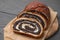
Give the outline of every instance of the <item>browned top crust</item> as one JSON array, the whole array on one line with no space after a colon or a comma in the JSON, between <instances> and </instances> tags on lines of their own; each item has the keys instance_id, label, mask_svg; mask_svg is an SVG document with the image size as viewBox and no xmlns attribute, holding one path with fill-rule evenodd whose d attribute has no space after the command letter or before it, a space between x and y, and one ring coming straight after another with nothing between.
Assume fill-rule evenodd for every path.
<instances>
[{"instance_id":1,"label":"browned top crust","mask_svg":"<svg viewBox=\"0 0 60 40\"><path fill-rule=\"evenodd\" d=\"M34 1L30 3L25 7L24 11L25 9L25 11L34 10L45 13L49 18L50 16L50 12L49 8L45 5L37 1Z\"/></svg>"}]
</instances>

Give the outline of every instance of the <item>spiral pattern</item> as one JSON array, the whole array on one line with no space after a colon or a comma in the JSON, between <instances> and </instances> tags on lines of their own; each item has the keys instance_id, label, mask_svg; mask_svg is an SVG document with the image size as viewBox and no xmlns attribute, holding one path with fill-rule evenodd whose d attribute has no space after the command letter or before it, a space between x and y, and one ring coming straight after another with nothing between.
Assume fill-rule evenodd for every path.
<instances>
[{"instance_id":1,"label":"spiral pattern","mask_svg":"<svg viewBox=\"0 0 60 40\"><path fill-rule=\"evenodd\" d=\"M48 7L43 4L42 4L39 2L31 2L31 3L27 5L23 11L18 15L16 20L14 21L13 26L13 31L17 33L28 35L36 38L41 37L41 35L45 32L43 31L47 29L49 24L50 24L50 11Z\"/></svg>"},{"instance_id":2,"label":"spiral pattern","mask_svg":"<svg viewBox=\"0 0 60 40\"><path fill-rule=\"evenodd\" d=\"M37 23L33 21L25 20L20 20L16 22L14 26L14 29L19 31L28 32L33 34L37 34L36 35L40 33L41 29L40 30L40 25ZM16 25L16 29L15 27Z\"/></svg>"},{"instance_id":3,"label":"spiral pattern","mask_svg":"<svg viewBox=\"0 0 60 40\"><path fill-rule=\"evenodd\" d=\"M47 25L46 19L47 21L48 17L45 17L47 16L40 12L34 13L33 13L30 11L27 12L25 12L21 13L21 14L17 20L15 22L13 26L14 32L17 32L20 33L29 35L33 37L40 37L42 35L43 31L43 30ZM43 16L42 17L42 15L43 15ZM15 30L16 30L17 31L15 31Z\"/></svg>"}]
</instances>

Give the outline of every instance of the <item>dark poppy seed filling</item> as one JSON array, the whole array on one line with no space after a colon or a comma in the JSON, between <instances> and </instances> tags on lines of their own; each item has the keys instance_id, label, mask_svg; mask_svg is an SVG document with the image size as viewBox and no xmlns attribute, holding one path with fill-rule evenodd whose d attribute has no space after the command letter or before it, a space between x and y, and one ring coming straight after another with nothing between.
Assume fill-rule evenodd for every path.
<instances>
[{"instance_id":1,"label":"dark poppy seed filling","mask_svg":"<svg viewBox=\"0 0 60 40\"><path fill-rule=\"evenodd\" d=\"M16 21L13 27L15 30L21 31L33 34L37 34L35 35L40 34L41 30L40 26L37 22L28 20L18 20L20 21ZM18 24L18 28L17 30L17 26Z\"/></svg>"},{"instance_id":2,"label":"dark poppy seed filling","mask_svg":"<svg viewBox=\"0 0 60 40\"><path fill-rule=\"evenodd\" d=\"M45 25L43 21L39 16L27 13L23 13L20 17L24 16L22 17L33 18L37 20L37 21L41 23L44 28Z\"/></svg>"},{"instance_id":3,"label":"dark poppy seed filling","mask_svg":"<svg viewBox=\"0 0 60 40\"><path fill-rule=\"evenodd\" d=\"M47 21L48 19L48 18L46 14L42 12L40 12L36 10L30 10L27 12L37 12L37 14L42 15Z\"/></svg>"}]
</instances>

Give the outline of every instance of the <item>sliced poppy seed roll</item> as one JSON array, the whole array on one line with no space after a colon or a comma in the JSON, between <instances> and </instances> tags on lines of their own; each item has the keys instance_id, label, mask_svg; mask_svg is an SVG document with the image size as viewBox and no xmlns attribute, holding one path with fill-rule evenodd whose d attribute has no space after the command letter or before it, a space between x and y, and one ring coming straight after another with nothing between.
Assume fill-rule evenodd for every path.
<instances>
[{"instance_id":1,"label":"sliced poppy seed roll","mask_svg":"<svg viewBox=\"0 0 60 40\"><path fill-rule=\"evenodd\" d=\"M26 6L26 8L17 16L17 20L14 22L14 24L13 24L13 31L16 32L16 33L25 34L25 35L29 35L36 38L41 37L44 31L42 31L48 28L48 26L50 22L50 11L49 11L49 8L44 5L38 2L36 3L36 2L34 2L34 5L33 5L33 2L31 3L28 6ZM33 7L32 7L33 6Z\"/></svg>"}]
</instances>

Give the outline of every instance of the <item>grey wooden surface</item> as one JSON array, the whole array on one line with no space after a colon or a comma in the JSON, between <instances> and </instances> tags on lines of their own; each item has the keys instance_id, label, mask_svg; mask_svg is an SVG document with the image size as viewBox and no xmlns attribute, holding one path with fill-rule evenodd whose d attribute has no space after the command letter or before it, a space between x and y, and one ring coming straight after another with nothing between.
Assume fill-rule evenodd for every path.
<instances>
[{"instance_id":1,"label":"grey wooden surface","mask_svg":"<svg viewBox=\"0 0 60 40\"><path fill-rule=\"evenodd\" d=\"M32 2L32 0L0 0L0 40L4 40L3 37L3 29L6 25L7 24L15 17L16 17L17 14L22 10L23 10L26 5L30 2ZM42 2L47 5L51 7L56 11L58 12L59 25L60 26L60 0L40 0L38 1ZM57 33L55 35L48 39L49 40L60 40L60 27L59 28L59 29ZM53 14L53 16L54 16L54 15Z\"/></svg>"}]
</instances>

